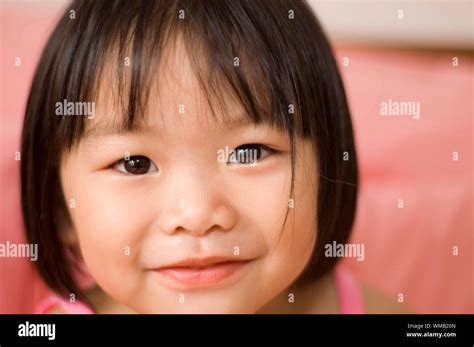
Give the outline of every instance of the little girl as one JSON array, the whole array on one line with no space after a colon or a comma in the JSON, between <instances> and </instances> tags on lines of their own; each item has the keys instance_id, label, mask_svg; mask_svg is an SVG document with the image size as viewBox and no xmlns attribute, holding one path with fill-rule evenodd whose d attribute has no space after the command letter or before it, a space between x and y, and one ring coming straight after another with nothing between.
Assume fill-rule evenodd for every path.
<instances>
[{"instance_id":1,"label":"little girl","mask_svg":"<svg viewBox=\"0 0 474 347\"><path fill-rule=\"evenodd\" d=\"M54 293L37 307L36 313L339 313L386 312L398 309L395 298L388 301L356 283L350 275L335 265L338 258L325 255L325 245L347 243L355 216L358 176L352 127L343 85L328 41L309 6L302 0L224 0L88 1L76 0L66 11L45 47L30 91L23 128L21 174L24 223L29 242L39 244L38 271ZM88 275L92 284L86 286L80 274Z\"/></svg>"}]
</instances>

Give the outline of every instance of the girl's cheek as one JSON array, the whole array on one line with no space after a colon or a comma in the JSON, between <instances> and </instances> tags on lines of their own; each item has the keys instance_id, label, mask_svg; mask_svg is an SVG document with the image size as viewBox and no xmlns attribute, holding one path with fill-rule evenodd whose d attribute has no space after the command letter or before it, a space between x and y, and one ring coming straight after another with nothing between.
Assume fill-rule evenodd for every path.
<instances>
[{"instance_id":1,"label":"girl's cheek","mask_svg":"<svg viewBox=\"0 0 474 347\"><path fill-rule=\"evenodd\" d=\"M141 236L146 228L138 210L131 203L117 203L112 192L98 189L97 191L91 190L87 192L86 206L82 206L78 211L76 223L80 246L86 265L93 276L102 287L116 289L118 281L137 282L132 280L136 274L136 266L138 259L140 240Z\"/></svg>"},{"instance_id":2,"label":"girl's cheek","mask_svg":"<svg viewBox=\"0 0 474 347\"><path fill-rule=\"evenodd\" d=\"M101 239L103 238L109 242L121 243L126 242L132 243L141 237L146 228L148 221L146 217L146 213L147 205L140 205L140 197L136 195L128 197L122 196L121 202L117 203L117 195L110 192L92 193L89 201L92 201L88 210L90 217L87 221L88 227L84 232L90 234L91 238Z\"/></svg>"},{"instance_id":3,"label":"girl's cheek","mask_svg":"<svg viewBox=\"0 0 474 347\"><path fill-rule=\"evenodd\" d=\"M140 241L151 222L148 204L144 203L146 197L145 192L136 189L137 185L127 184L126 181L118 182L111 180L106 177L80 176L70 180L71 185L66 190L75 197L76 205L71 213L76 232L79 239L81 250L87 264L92 271L100 271L106 273L110 271L116 272L124 271L136 262Z\"/></svg>"}]
</instances>

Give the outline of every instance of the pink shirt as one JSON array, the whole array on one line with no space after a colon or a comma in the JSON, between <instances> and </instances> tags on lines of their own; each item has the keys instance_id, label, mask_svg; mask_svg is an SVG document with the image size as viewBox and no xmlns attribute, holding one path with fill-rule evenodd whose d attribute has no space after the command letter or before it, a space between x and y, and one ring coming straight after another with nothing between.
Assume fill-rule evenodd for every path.
<instances>
[{"instance_id":1,"label":"pink shirt","mask_svg":"<svg viewBox=\"0 0 474 347\"><path fill-rule=\"evenodd\" d=\"M335 281L341 314L359 314L364 313L363 306L363 299L357 283L351 273L340 266L335 267ZM93 310L85 304L79 301L72 303L57 295L50 295L37 306L34 313L39 314L45 314L50 311L55 307L59 306L68 314L94 314Z\"/></svg>"},{"instance_id":2,"label":"pink shirt","mask_svg":"<svg viewBox=\"0 0 474 347\"><path fill-rule=\"evenodd\" d=\"M83 303L79 301L72 303L70 301L66 300L58 295L52 294L40 302L36 307L33 313L38 314L45 314L49 312L54 308L59 306L67 314L92 314L94 313L90 307Z\"/></svg>"},{"instance_id":3,"label":"pink shirt","mask_svg":"<svg viewBox=\"0 0 474 347\"><path fill-rule=\"evenodd\" d=\"M353 276L352 273L340 266L336 266L334 276L335 274L335 283L338 297L339 301L340 313L345 314L360 314L364 313L363 297L357 282Z\"/></svg>"}]
</instances>

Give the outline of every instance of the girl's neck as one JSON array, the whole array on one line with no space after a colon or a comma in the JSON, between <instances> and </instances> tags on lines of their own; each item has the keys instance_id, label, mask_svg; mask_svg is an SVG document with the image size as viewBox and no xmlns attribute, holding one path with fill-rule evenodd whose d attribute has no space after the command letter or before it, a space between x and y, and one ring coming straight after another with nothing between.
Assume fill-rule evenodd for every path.
<instances>
[{"instance_id":1,"label":"girl's neck","mask_svg":"<svg viewBox=\"0 0 474 347\"><path fill-rule=\"evenodd\" d=\"M98 286L96 286L85 293L91 305L94 312L98 314L132 314L137 313L131 309L127 306L123 305L119 303L113 299L108 295Z\"/></svg>"}]
</instances>

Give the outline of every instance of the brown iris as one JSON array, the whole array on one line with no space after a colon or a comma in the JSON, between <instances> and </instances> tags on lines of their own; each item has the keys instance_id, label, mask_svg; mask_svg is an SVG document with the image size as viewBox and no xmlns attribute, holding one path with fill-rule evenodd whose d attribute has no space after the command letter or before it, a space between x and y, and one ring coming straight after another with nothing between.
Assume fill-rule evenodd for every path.
<instances>
[{"instance_id":1,"label":"brown iris","mask_svg":"<svg viewBox=\"0 0 474 347\"><path fill-rule=\"evenodd\" d=\"M149 170L151 165L151 161L149 158L142 156L133 156L128 160L124 160L124 167L125 169L128 173L138 175L147 173Z\"/></svg>"}]
</instances>

